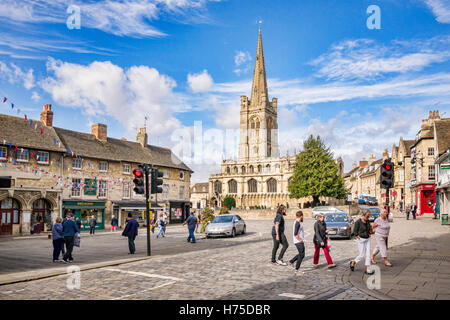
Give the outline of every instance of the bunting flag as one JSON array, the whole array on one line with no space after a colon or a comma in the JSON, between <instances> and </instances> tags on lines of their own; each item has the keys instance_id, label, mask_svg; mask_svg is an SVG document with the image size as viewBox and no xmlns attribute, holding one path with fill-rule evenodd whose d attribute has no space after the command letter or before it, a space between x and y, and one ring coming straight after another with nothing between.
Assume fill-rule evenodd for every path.
<instances>
[{"instance_id":1,"label":"bunting flag","mask_svg":"<svg viewBox=\"0 0 450 320\"><path fill-rule=\"evenodd\" d=\"M8 100L7 99L5 96L3 99L3 103L4 103Z\"/></svg>"},{"instance_id":2,"label":"bunting flag","mask_svg":"<svg viewBox=\"0 0 450 320\"><path fill-rule=\"evenodd\" d=\"M14 108L14 104L12 102L11 104L11 108L13 109Z\"/></svg>"}]
</instances>

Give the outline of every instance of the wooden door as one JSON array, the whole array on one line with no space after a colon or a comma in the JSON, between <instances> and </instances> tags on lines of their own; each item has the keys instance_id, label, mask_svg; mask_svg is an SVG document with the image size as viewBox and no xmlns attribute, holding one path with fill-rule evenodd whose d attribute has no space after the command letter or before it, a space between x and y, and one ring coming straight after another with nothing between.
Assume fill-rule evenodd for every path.
<instances>
[{"instance_id":1,"label":"wooden door","mask_svg":"<svg viewBox=\"0 0 450 320\"><path fill-rule=\"evenodd\" d=\"M8 210L0 210L0 235L12 235L12 210L10 209L6 209Z\"/></svg>"}]
</instances>

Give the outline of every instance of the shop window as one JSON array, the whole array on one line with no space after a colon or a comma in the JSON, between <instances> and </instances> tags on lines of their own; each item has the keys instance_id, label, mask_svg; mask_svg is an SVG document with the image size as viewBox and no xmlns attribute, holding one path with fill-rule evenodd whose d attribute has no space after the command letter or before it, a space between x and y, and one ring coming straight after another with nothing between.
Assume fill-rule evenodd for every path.
<instances>
[{"instance_id":1,"label":"shop window","mask_svg":"<svg viewBox=\"0 0 450 320\"><path fill-rule=\"evenodd\" d=\"M78 158L73 158L72 161L72 168L74 169L81 170L82 168L82 159Z\"/></svg>"},{"instance_id":2,"label":"shop window","mask_svg":"<svg viewBox=\"0 0 450 320\"><path fill-rule=\"evenodd\" d=\"M28 154L28 150L26 149L21 148L16 151L16 160L20 162L27 162L29 161Z\"/></svg>"},{"instance_id":3,"label":"shop window","mask_svg":"<svg viewBox=\"0 0 450 320\"><path fill-rule=\"evenodd\" d=\"M99 163L99 171L102 172L107 172L108 170L108 162L103 162L103 161Z\"/></svg>"},{"instance_id":4,"label":"shop window","mask_svg":"<svg viewBox=\"0 0 450 320\"><path fill-rule=\"evenodd\" d=\"M7 148L5 147L0 147L0 160L7 160Z\"/></svg>"},{"instance_id":5,"label":"shop window","mask_svg":"<svg viewBox=\"0 0 450 320\"><path fill-rule=\"evenodd\" d=\"M37 162L40 164L49 164L49 153L44 151L38 151L37 154Z\"/></svg>"},{"instance_id":6,"label":"shop window","mask_svg":"<svg viewBox=\"0 0 450 320\"><path fill-rule=\"evenodd\" d=\"M130 174L131 168L132 167L128 164L124 164L123 167L123 173L126 174Z\"/></svg>"},{"instance_id":7,"label":"shop window","mask_svg":"<svg viewBox=\"0 0 450 320\"><path fill-rule=\"evenodd\" d=\"M72 187L71 196L74 197L80 197L81 193L80 191L81 189L81 179L77 178L73 178L72 181Z\"/></svg>"}]
</instances>

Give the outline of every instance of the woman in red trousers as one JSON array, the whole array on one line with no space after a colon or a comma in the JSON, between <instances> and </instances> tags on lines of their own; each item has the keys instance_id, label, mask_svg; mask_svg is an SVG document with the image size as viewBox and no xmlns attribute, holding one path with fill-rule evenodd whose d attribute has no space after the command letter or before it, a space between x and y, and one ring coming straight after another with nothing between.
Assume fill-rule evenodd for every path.
<instances>
[{"instance_id":1,"label":"woman in red trousers","mask_svg":"<svg viewBox=\"0 0 450 320\"><path fill-rule=\"evenodd\" d=\"M336 266L333 262L329 253L327 241L327 235L328 231L326 227L326 223L325 223L323 214L317 214L317 220L314 226L314 239L315 251L313 261L313 267L317 267L318 265L320 252L320 248L322 248L326 259L328 264L328 268L332 268Z\"/></svg>"}]
</instances>

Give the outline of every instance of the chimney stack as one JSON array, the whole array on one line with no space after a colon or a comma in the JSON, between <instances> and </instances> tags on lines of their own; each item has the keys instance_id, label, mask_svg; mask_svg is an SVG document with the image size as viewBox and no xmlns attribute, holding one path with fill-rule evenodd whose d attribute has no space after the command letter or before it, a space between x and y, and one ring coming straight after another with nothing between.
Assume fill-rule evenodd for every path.
<instances>
[{"instance_id":1,"label":"chimney stack","mask_svg":"<svg viewBox=\"0 0 450 320\"><path fill-rule=\"evenodd\" d=\"M101 124L99 123L97 124L93 124L92 127L92 134L95 135L98 140L103 141L107 141L107 127L105 124Z\"/></svg>"},{"instance_id":2,"label":"chimney stack","mask_svg":"<svg viewBox=\"0 0 450 320\"><path fill-rule=\"evenodd\" d=\"M146 128L140 128L138 133L137 136L136 141L141 144L142 147L147 147L148 145L148 136L146 132Z\"/></svg>"},{"instance_id":3,"label":"chimney stack","mask_svg":"<svg viewBox=\"0 0 450 320\"><path fill-rule=\"evenodd\" d=\"M357 163L356 160L355 160L352 165L352 169L355 169L357 167Z\"/></svg>"},{"instance_id":4,"label":"chimney stack","mask_svg":"<svg viewBox=\"0 0 450 320\"><path fill-rule=\"evenodd\" d=\"M53 112L51 109L51 104L45 104L43 108L43 112L41 112L40 116L40 120L45 126L52 127L53 117Z\"/></svg>"}]
</instances>

